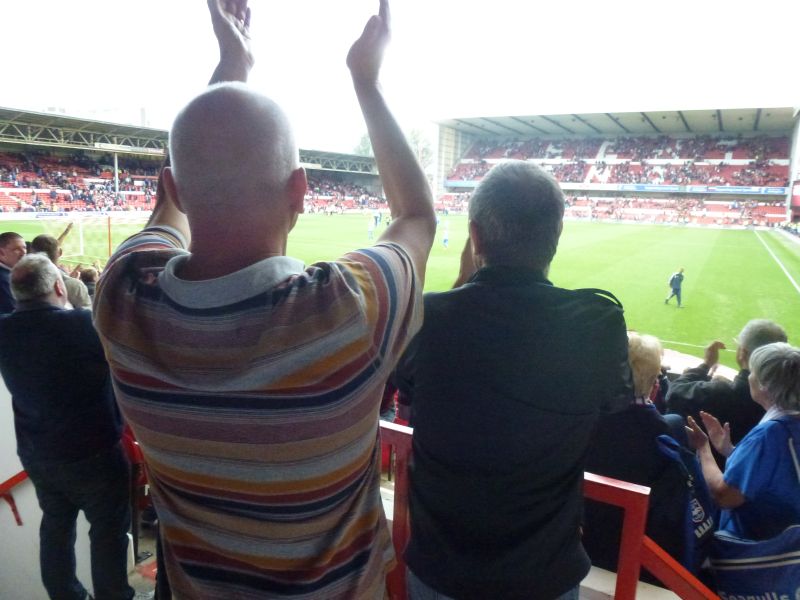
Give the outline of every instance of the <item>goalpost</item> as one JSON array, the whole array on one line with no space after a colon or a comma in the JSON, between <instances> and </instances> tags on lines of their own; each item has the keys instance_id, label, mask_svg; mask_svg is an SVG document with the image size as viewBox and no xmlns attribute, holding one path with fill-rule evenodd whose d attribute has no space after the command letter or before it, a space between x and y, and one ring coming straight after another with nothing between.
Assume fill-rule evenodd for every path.
<instances>
[{"instance_id":1,"label":"goalpost","mask_svg":"<svg viewBox=\"0 0 800 600\"><path fill-rule=\"evenodd\" d=\"M80 264L88 266L96 262L103 266L118 245L128 237L143 228L150 216L150 211L111 211L107 212L73 212L39 216L36 220L42 223L44 232L60 239L63 254L61 261L67 265L75 265Z\"/></svg>"}]
</instances>

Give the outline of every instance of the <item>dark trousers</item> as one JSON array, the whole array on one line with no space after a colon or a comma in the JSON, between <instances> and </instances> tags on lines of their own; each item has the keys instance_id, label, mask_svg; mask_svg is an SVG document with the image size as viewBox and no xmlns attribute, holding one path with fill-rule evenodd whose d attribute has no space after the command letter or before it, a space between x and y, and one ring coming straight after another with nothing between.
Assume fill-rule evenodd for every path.
<instances>
[{"instance_id":1,"label":"dark trousers","mask_svg":"<svg viewBox=\"0 0 800 600\"><path fill-rule=\"evenodd\" d=\"M98 600L129 600L134 597L134 590L127 583L127 534L130 524L129 491L129 465L121 447L118 445L86 459L64 464L45 462L22 462L36 490L39 505L43 513L40 529L40 568L44 586L52 600L83 600L88 593L76 576L75 540L77 515L81 509L90 525L91 568L94 597Z\"/></svg>"}]
</instances>

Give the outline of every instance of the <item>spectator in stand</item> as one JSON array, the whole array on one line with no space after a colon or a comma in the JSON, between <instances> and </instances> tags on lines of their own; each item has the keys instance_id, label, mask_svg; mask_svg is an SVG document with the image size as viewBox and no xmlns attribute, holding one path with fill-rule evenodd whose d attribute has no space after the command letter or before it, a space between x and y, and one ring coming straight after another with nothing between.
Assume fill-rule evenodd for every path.
<instances>
[{"instance_id":1,"label":"spectator in stand","mask_svg":"<svg viewBox=\"0 0 800 600\"><path fill-rule=\"evenodd\" d=\"M733 382L714 375L719 359L719 352L726 347L722 341L713 341L705 350L703 362L696 367L688 369L672 382L666 399L668 412L691 418L700 423L700 411L713 414L729 429L732 442L736 444L761 421L765 410L753 399L748 381L750 374L748 363L753 352L758 348L767 344L787 341L786 333L780 325L765 319L754 319L746 324L737 338L738 346L735 357L740 369ZM720 457L721 465L725 461Z\"/></svg>"},{"instance_id":2,"label":"spectator in stand","mask_svg":"<svg viewBox=\"0 0 800 600\"><path fill-rule=\"evenodd\" d=\"M177 116L170 134L171 169L161 171L164 188L148 227L122 244L107 265L96 291L95 323L106 348L121 407L145 454L155 508L159 515L166 568L176 597L202 599L275 597L383 599L393 550L381 503L378 410L384 384L407 340L418 328L424 269L436 230L428 181L382 96L377 76L389 35L389 6L384 0L349 51L347 62L366 123L393 219L373 247L309 267L285 254L287 239L303 207L306 179L286 116L274 102L243 85L252 64L249 33L250 12L244 0L209 0L208 4L220 49L220 62L211 81L238 82L214 85L191 101Z\"/></svg>"},{"instance_id":3,"label":"spectator in stand","mask_svg":"<svg viewBox=\"0 0 800 600\"><path fill-rule=\"evenodd\" d=\"M755 349L750 356L749 388L752 398L766 412L759 423L735 447L730 436L730 429L722 425L714 415L704 412L700 413L707 435L693 419L689 419L689 437L691 446L697 450L705 478L717 504L721 508L720 529L745 539L762 540L774 537L790 526L800 524L800 468L797 463L796 453L800 442L800 350L785 343L772 343ZM709 439L719 453L728 459L722 473L710 449Z\"/></svg>"},{"instance_id":4,"label":"spectator in stand","mask_svg":"<svg viewBox=\"0 0 800 600\"><path fill-rule=\"evenodd\" d=\"M27 252L27 246L22 236L14 232L5 232L0 235L0 314L7 314L12 312L16 306L16 302L11 292L10 281L11 270L21 258L25 256Z\"/></svg>"},{"instance_id":5,"label":"spectator in stand","mask_svg":"<svg viewBox=\"0 0 800 600\"><path fill-rule=\"evenodd\" d=\"M409 398L414 429L410 495L411 537L405 556L409 569L410 598L478 598L529 599L578 598L578 586L591 567L580 541L584 458L599 412L627 408L633 397L622 308L609 293L555 288L546 277L562 229L563 195L555 180L533 164L515 161L496 165L474 191L469 208L469 240L463 252L460 273L453 291L426 295L424 326L401 360L395 378L405 405Z\"/></svg>"},{"instance_id":6,"label":"spectator in stand","mask_svg":"<svg viewBox=\"0 0 800 600\"><path fill-rule=\"evenodd\" d=\"M82 600L88 596L86 590L77 578L74 548L78 512L83 511L90 525L93 594L97 599L126 600L135 597L127 579L127 532L130 524L128 463L120 444L122 424L112 391L108 365L88 311L64 310L67 300L61 271L43 254L32 254L20 259L11 273L11 286L18 303L14 313L0 321L0 370L12 397L18 455L34 486L42 513L40 529L40 563L42 580L50 598Z\"/></svg>"},{"instance_id":7,"label":"spectator in stand","mask_svg":"<svg viewBox=\"0 0 800 600\"><path fill-rule=\"evenodd\" d=\"M86 287L90 300L93 300L95 294L96 284L99 279L99 273L97 269L93 267L89 267L81 269L79 277Z\"/></svg>"},{"instance_id":8,"label":"spectator in stand","mask_svg":"<svg viewBox=\"0 0 800 600\"><path fill-rule=\"evenodd\" d=\"M657 436L671 434L671 428L650 399L661 373L662 347L658 339L652 336L628 332L628 356L633 375L635 397L627 409L618 413L601 416L587 453L586 470L596 474L651 487L646 533L673 557L682 561L685 545L694 541L686 538L685 517L687 512L686 481L676 463L658 449ZM583 542L594 565L617 572L622 517L620 509L590 500L586 505Z\"/></svg>"},{"instance_id":9,"label":"spectator in stand","mask_svg":"<svg viewBox=\"0 0 800 600\"><path fill-rule=\"evenodd\" d=\"M67 291L68 301L73 308L82 308L91 309L92 303L85 284L80 280L69 276L65 270L58 264L63 251L57 239L53 236L46 234L40 234L31 242L31 252L36 253L44 253L64 274L63 282Z\"/></svg>"}]
</instances>

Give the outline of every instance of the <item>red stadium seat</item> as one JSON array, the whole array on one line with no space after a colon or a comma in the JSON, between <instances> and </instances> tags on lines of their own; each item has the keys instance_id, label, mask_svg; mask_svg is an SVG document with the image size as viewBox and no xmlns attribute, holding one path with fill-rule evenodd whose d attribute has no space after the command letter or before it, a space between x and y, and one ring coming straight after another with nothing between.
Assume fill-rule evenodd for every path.
<instances>
[{"instance_id":1,"label":"red stadium seat","mask_svg":"<svg viewBox=\"0 0 800 600\"><path fill-rule=\"evenodd\" d=\"M649 501L649 488L587 473L585 473L584 497L624 508L624 516L616 588L614 599L619 600L634 600L641 566L645 567L671 590L686 600L719 600L718 596L699 581L644 534L646 517ZM397 559L396 567L387 575L387 590L391 600L407 600L407 590L403 555L410 533L408 509L408 465L411 453L413 428L381 421L381 443L384 448L391 447L395 457L394 507L392 522L392 537Z\"/></svg>"},{"instance_id":2,"label":"red stadium seat","mask_svg":"<svg viewBox=\"0 0 800 600\"><path fill-rule=\"evenodd\" d=\"M139 532L141 511L151 506L151 500L147 492L148 480L144 459L141 449L130 428L126 425L121 439L123 447L131 465L130 490L131 530L133 541L134 557L138 562L139 552Z\"/></svg>"}]
</instances>

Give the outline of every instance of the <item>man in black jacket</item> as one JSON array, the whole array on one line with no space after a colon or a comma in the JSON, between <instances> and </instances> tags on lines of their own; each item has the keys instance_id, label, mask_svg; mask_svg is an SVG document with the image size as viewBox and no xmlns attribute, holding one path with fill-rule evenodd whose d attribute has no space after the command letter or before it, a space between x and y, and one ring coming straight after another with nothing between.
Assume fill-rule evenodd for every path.
<instances>
[{"instance_id":1,"label":"man in black jacket","mask_svg":"<svg viewBox=\"0 0 800 600\"><path fill-rule=\"evenodd\" d=\"M496 166L477 187L469 206L469 235L455 289L425 297L425 323L400 363L396 376L400 388L410 399L414 432L410 490L411 536L407 552L410 598L422 598L432 590L446 597L465 599L577 598L577 588L591 566L580 540L584 454L600 411L624 409L633 398L628 362L626 329L621 306L610 294L595 290L568 290L555 287L546 277L562 228L564 198L554 178L529 163L514 161Z\"/></svg>"},{"instance_id":2,"label":"man in black jacket","mask_svg":"<svg viewBox=\"0 0 800 600\"><path fill-rule=\"evenodd\" d=\"M18 233L12 232L3 232L0 236L0 314L6 314L10 313L14 310L16 303L11 293L10 284L10 276L11 270L16 264L26 253L26 244L23 238Z\"/></svg>"},{"instance_id":3,"label":"man in black jacket","mask_svg":"<svg viewBox=\"0 0 800 600\"><path fill-rule=\"evenodd\" d=\"M0 320L0 370L12 397L18 455L34 486L43 515L40 530L40 563L42 580L50 597L68 600L84 600L88 593L76 577L74 548L77 516L81 509L90 523L92 577L95 597L113 600L133 599L134 591L127 582L127 533L130 521L128 463L120 445L121 421L112 392L108 366L88 310L65 310L66 292L59 269L43 254L33 254L19 260L11 273L11 288L18 303L14 313Z\"/></svg>"},{"instance_id":4,"label":"man in black jacket","mask_svg":"<svg viewBox=\"0 0 800 600\"><path fill-rule=\"evenodd\" d=\"M780 325L765 319L754 319L746 324L737 338L738 345L736 357L740 370L732 382L718 377L713 377L713 370L719 361L719 351L726 348L722 341L713 341L705 350L703 362L696 367L688 369L672 382L666 399L668 413L680 414L684 417L692 416L696 422L702 424L699 414L700 410L713 414L722 424L729 423L732 444L738 443L762 418L765 410L752 399L748 383L750 354L757 348L770 343L787 341L786 333Z\"/></svg>"}]
</instances>

